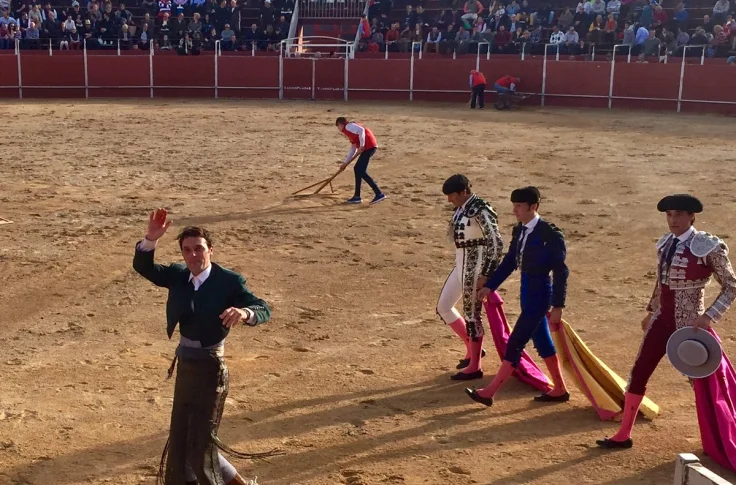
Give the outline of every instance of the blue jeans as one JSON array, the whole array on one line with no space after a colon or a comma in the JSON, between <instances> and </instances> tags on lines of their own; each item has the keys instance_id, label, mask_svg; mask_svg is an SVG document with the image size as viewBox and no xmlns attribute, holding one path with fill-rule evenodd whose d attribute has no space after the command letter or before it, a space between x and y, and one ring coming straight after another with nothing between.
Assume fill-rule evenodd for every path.
<instances>
[{"instance_id":1,"label":"blue jeans","mask_svg":"<svg viewBox=\"0 0 736 485\"><path fill-rule=\"evenodd\" d=\"M504 359L509 362L515 367L519 365L524 348L531 339L540 357L544 359L555 355L556 351L551 336L546 315L551 304L552 290L550 276L531 275L527 273L521 273L521 313L508 340L506 352Z\"/></svg>"},{"instance_id":2,"label":"blue jeans","mask_svg":"<svg viewBox=\"0 0 736 485\"><path fill-rule=\"evenodd\" d=\"M506 95L511 93L511 90L507 88L501 86L497 83L495 83L494 86L494 90L500 95Z\"/></svg>"},{"instance_id":3,"label":"blue jeans","mask_svg":"<svg viewBox=\"0 0 736 485\"><path fill-rule=\"evenodd\" d=\"M355 179L355 190L354 197L359 199L361 191L361 184L364 179L374 192L376 196L380 195L381 191L375 182L367 173L367 167L371 157L375 154L377 148L372 148L361 153L354 167Z\"/></svg>"}]
</instances>

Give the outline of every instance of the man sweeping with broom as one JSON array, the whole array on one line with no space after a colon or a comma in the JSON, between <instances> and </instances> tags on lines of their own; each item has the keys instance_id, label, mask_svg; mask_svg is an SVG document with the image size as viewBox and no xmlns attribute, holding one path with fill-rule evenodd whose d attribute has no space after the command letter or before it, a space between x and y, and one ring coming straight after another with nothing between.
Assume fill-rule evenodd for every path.
<instances>
[{"instance_id":1,"label":"man sweeping with broom","mask_svg":"<svg viewBox=\"0 0 736 485\"><path fill-rule=\"evenodd\" d=\"M351 148L346 158L340 167L340 172L345 170L357 156L357 161L354 168L355 178L355 191L353 197L346 202L349 204L361 204L361 184L364 179L376 195L369 204L375 204L384 201L387 197L379 188L372 178L367 173L367 167L370 160L377 150L377 142L375 137L369 129L355 122L350 122L344 117L338 117L336 121L336 126L338 130L348 138L351 143Z\"/></svg>"}]
</instances>

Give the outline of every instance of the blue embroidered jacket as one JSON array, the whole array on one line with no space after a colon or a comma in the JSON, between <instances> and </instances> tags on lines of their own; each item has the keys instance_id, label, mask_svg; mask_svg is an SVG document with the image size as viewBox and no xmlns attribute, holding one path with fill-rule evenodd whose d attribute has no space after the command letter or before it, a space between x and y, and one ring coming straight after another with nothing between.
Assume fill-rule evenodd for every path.
<instances>
[{"instance_id":1,"label":"blue embroidered jacket","mask_svg":"<svg viewBox=\"0 0 736 485\"><path fill-rule=\"evenodd\" d=\"M552 307L564 308L565 303L569 271L565 262L566 256L566 248L563 234L556 226L544 220L540 219L532 232L528 235L521 260L521 272L533 276L549 277L551 272L553 277L552 288ZM518 268L517 256L522 224L518 223L512 231L512 239L507 253L498 267L489 278L485 286L494 291Z\"/></svg>"}]
</instances>

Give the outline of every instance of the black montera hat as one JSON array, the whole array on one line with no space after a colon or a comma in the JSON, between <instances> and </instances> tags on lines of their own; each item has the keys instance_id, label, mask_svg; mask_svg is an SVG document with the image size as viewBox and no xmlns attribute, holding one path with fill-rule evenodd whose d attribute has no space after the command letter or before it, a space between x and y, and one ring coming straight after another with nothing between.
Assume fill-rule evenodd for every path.
<instances>
[{"instance_id":1,"label":"black montera hat","mask_svg":"<svg viewBox=\"0 0 736 485\"><path fill-rule=\"evenodd\" d=\"M675 194L664 197L658 204L657 209L661 212L665 212L669 210L682 211L693 213L701 213L703 210L703 205L697 198L688 194Z\"/></svg>"},{"instance_id":2,"label":"black montera hat","mask_svg":"<svg viewBox=\"0 0 736 485\"><path fill-rule=\"evenodd\" d=\"M470 192L471 186L469 179L465 175L459 174L454 174L447 179L443 184L442 190L444 195L462 192L466 190Z\"/></svg>"},{"instance_id":3,"label":"black montera hat","mask_svg":"<svg viewBox=\"0 0 736 485\"><path fill-rule=\"evenodd\" d=\"M511 202L516 203L539 204L541 197L539 190L536 187L530 186L521 188L514 190L511 194Z\"/></svg>"}]
</instances>

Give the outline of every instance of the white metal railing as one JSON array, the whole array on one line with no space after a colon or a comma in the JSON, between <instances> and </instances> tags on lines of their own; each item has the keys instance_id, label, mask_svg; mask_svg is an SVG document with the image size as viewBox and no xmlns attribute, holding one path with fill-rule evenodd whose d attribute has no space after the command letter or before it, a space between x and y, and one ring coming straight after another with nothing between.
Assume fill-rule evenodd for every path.
<instances>
[{"instance_id":1,"label":"white metal railing","mask_svg":"<svg viewBox=\"0 0 736 485\"><path fill-rule=\"evenodd\" d=\"M360 38L360 30L362 18L358 22L358 27L357 27L354 41L353 56L358 50ZM369 13L369 9L370 7L368 2L366 2L362 15L365 15L367 19Z\"/></svg>"},{"instance_id":2,"label":"white metal railing","mask_svg":"<svg viewBox=\"0 0 736 485\"><path fill-rule=\"evenodd\" d=\"M301 18L307 19L318 18L343 18L348 19L355 18L359 18L367 5L365 0L300 0Z\"/></svg>"},{"instance_id":3,"label":"white metal railing","mask_svg":"<svg viewBox=\"0 0 736 485\"><path fill-rule=\"evenodd\" d=\"M294 39L297 39L297 45L299 42L297 32L300 14L300 2L296 2L293 10L288 33L288 37L287 52L289 52L294 42ZM253 44L253 55L255 55L255 41Z\"/></svg>"},{"instance_id":4,"label":"white metal railing","mask_svg":"<svg viewBox=\"0 0 736 485\"><path fill-rule=\"evenodd\" d=\"M285 39L280 42L280 51L284 56L289 57L295 54L303 54L306 48L335 48L336 52L345 50L353 58L352 52L354 49L352 42L340 38L327 36L303 36L298 38L299 42L296 43L292 42L296 39ZM327 42L315 42L315 39L322 39Z\"/></svg>"},{"instance_id":5,"label":"white metal railing","mask_svg":"<svg viewBox=\"0 0 736 485\"><path fill-rule=\"evenodd\" d=\"M679 113L681 110L681 105L683 101L682 96L684 84L685 64L686 56L688 48L702 48L701 65L703 65L704 61L705 51L707 46L683 46L683 54L681 67L679 87L678 93L678 97L677 112Z\"/></svg>"},{"instance_id":6,"label":"white metal railing","mask_svg":"<svg viewBox=\"0 0 736 485\"><path fill-rule=\"evenodd\" d=\"M482 44L487 46L486 55L486 60L490 60L491 43L489 42L479 42L477 45L476 61L476 65L475 69L480 71L480 56L481 48Z\"/></svg>"},{"instance_id":7,"label":"white metal railing","mask_svg":"<svg viewBox=\"0 0 736 485\"><path fill-rule=\"evenodd\" d=\"M546 86L547 64L547 58L548 48L555 45L557 53L557 59L559 59L559 44L545 44L544 48L543 67L542 91L541 94L541 106L544 107L545 103Z\"/></svg>"},{"instance_id":8,"label":"white metal railing","mask_svg":"<svg viewBox=\"0 0 736 485\"><path fill-rule=\"evenodd\" d=\"M615 65L616 61L616 52L617 48L629 47L628 58L628 63L630 63L630 59L632 46L630 45L622 45L614 45L612 53L611 65L609 77L609 87L608 104L608 108L611 109L612 107L614 80Z\"/></svg>"},{"instance_id":9,"label":"white metal railing","mask_svg":"<svg viewBox=\"0 0 736 485\"><path fill-rule=\"evenodd\" d=\"M214 53L214 70L213 85L188 86L184 85L171 86L155 85L154 66L155 49L151 48L148 53L149 63L149 81L147 85L133 86L91 85L89 78L89 63L86 39L83 44L84 68L84 86L56 86L35 84L24 87L21 60L23 51L20 47L20 43L16 42L17 75L18 85L9 87L18 89L18 98L23 99L25 95L24 90L43 89L84 89L85 97L89 97L92 90L99 89L147 89L152 99L156 90L177 89L205 89L214 90L215 98L219 97L222 90L278 90L280 98L285 98L285 90L292 89L284 83L284 66L286 39L280 43L279 70L279 86L220 86L220 66L219 59L221 51L220 41L216 42ZM414 93L466 93L468 88L443 90L415 89L415 63L417 54L422 55L421 49L416 48L421 42L412 42L411 47L409 82L407 88L349 88L349 67L353 46L352 42L342 40L340 44L309 44L315 47L331 47L342 52L344 74L343 87L317 87L315 73L321 59L311 58L312 76L311 86L296 89L310 89L313 98L318 98L318 92L325 89L330 91L343 90L343 100L348 100L349 91L379 92L384 91L408 93L409 100L414 100ZM705 48L701 46L689 46L684 50L681 65L678 98L650 98L626 96L614 96L616 55L618 49L628 47L620 44L614 47L609 78L609 89L607 95L596 95L549 93L547 89L549 55L548 51L552 44L546 44L542 67L542 105L546 105L546 98L553 97L588 98L599 98L608 99L608 107L612 109L613 99L670 102L676 105L679 113L683 103L717 104L736 105L736 101L684 99L683 95L685 83L685 67L688 48ZM480 47L476 55L476 68L480 68ZM701 63L705 62L701 53ZM490 54L486 53L487 60ZM333 58L331 62L338 61Z\"/></svg>"}]
</instances>

